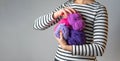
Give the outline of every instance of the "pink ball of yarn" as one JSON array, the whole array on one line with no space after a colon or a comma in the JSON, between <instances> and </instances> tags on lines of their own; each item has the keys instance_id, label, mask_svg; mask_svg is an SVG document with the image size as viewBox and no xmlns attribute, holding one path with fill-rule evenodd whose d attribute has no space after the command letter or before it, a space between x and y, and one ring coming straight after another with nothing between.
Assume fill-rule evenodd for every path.
<instances>
[{"instance_id":1,"label":"pink ball of yarn","mask_svg":"<svg viewBox=\"0 0 120 61\"><path fill-rule=\"evenodd\" d=\"M63 18L63 20L62 18L54 28L54 32L55 31L59 24L63 24L69 28L70 26L70 25L67 18Z\"/></svg>"}]
</instances>

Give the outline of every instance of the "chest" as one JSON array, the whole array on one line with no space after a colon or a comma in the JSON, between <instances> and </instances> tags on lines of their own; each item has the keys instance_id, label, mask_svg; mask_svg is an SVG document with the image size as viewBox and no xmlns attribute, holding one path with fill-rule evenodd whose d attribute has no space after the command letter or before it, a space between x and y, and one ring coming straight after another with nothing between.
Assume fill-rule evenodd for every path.
<instances>
[{"instance_id":1,"label":"chest","mask_svg":"<svg viewBox=\"0 0 120 61\"><path fill-rule=\"evenodd\" d=\"M95 8L96 7L83 6L79 6L73 5L70 7L74 9L81 14L85 23L84 32L85 32L86 40L88 41L85 41L89 43L93 41L94 25L94 22L96 17L97 11Z\"/></svg>"}]
</instances>

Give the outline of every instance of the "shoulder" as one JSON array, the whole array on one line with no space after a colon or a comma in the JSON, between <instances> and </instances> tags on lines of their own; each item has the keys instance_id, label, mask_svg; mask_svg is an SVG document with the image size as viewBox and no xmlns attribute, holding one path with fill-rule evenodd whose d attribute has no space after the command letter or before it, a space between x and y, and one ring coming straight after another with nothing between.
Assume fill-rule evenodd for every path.
<instances>
[{"instance_id":1,"label":"shoulder","mask_svg":"<svg viewBox=\"0 0 120 61\"><path fill-rule=\"evenodd\" d=\"M106 10L106 6L99 2L96 3L97 9L99 9Z\"/></svg>"},{"instance_id":2,"label":"shoulder","mask_svg":"<svg viewBox=\"0 0 120 61\"><path fill-rule=\"evenodd\" d=\"M108 16L108 14L106 6L98 2L97 5L97 11L96 9L97 13L96 11L96 16L101 17L101 16L106 17Z\"/></svg>"},{"instance_id":3,"label":"shoulder","mask_svg":"<svg viewBox=\"0 0 120 61\"><path fill-rule=\"evenodd\" d=\"M74 0L68 0L66 1L65 1L63 5L68 6L72 3L73 3Z\"/></svg>"}]
</instances>

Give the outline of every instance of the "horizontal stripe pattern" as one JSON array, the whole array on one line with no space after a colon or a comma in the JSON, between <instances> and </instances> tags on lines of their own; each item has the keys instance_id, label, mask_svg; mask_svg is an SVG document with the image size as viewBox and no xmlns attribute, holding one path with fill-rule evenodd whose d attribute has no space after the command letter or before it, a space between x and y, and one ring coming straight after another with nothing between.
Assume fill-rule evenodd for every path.
<instances>
[{"instance_id":1,"label":"horizontal stripe pattern","mask_svg":"<svg viewBox=\"0 0 120 61\"><path fill-rule=\"evenodd\" d=\"M72 55L72 52L67 51L62 49L59 44L58 47L58 48L56 52L56 56L55 54L56 59L61 60L65 61L63 60L67 61L66 60L70 61L68 60L72 61L70 60L74 61L81 60L85 61L89 60L93 61L97 58L92 56L91 57L89 56L80 56L78 52L77 55ZM79 48L78 49L79 51Z\"/></svg>"},{"instance_id":2,"label":"horizontal stripe pattern","mask_svg":"<svg viewBox=\"0 0 120 61\"><path fill-rule=\"evenodd\" d=\"M85 37L86 43L87 44L81 45L72 45L72 52L71 52L64 50L63 50L59 45L57 50L56 53L55 58L58 60L63 61L72 60L72 61L81 60L82 61L87 60L85 61L89 60L94 61L96 60L96 56L102 56L106 47L107 42L108 30L108 16L107 12L106 7L97 2L95 2L91 4L81 5L70 2L73 0L69 0L63 4L50 13L46 15L42 16L41 16L35 20L34 26L32 26L36 29L40 30L44 30L57 23L60 19L61 18L54 19L52 16L54 12L58 11L58 10L63 8L69 6L74 9L78 11L82 15L85 22L85 26L84 30L86 38Z\"/></svg>"}]
</instances>

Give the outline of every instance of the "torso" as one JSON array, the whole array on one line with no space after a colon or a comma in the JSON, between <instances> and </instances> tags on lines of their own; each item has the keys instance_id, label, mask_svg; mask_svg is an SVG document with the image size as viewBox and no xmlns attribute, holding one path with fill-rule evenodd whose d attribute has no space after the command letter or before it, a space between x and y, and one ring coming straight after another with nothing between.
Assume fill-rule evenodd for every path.
<instances>
[{"instance_id":1,"label":"torso","mask_svg":"<svg viewBox=\"0 0 120 61\"><path fill-rule=\"evenodd\" d=\"M82 15L85 22L85 26L84 30L86 38L86 43L88 44L93 42L93 33L94 31L93 30L95 18L97 10L97 5L100 3L97 2L93 2L95 3L83 5L74 3L71 3L69 6L77 11ZM85 61L89 60L89 59L94 61L96 57L92 56L94 57L80 56L73 56L71 52L67 51L64 50L60 48L60 47L59 45L57 52L56 51L56 56L55 57L60 60L74 60L72 61L76 60L80 60L83 61L81 60ZM83 60L86 59L88 60Z\"/></svg>"}]
</instances>

